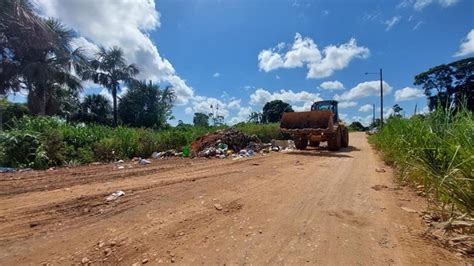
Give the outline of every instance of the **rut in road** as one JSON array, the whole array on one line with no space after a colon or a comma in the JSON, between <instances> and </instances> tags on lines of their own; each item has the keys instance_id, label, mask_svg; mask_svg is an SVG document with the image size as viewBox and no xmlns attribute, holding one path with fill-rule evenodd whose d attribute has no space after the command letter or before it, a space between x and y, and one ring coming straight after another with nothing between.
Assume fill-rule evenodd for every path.
<instances>
[{"instance_id":1,"label":"rut in road","mask_svg":"<svg viewBox=\"0 0 474 266\"><path fill-rule=\"evenodd\" d=\"M0 264L79 263L83 260L95 263L130 264L143 261L153 263L204 264L306 264L462 264L451 253L437 246L422 236L423 227L417 214L404 212L400 207L406 206L416 210L424 209L424 200L393 183L390 168L383 173L374 170L384 166L367 142L365 134L352 133L351 146L338 152L329 152L323 149L261 155L237 162L229 160L181 160L157 161L148 166L114 171L112 165L61 169L52 173L38 172L0 176ZM119 189L125 191L126 195L113 202L105 202L105 196Z\"/></svg>"}]
</instances>

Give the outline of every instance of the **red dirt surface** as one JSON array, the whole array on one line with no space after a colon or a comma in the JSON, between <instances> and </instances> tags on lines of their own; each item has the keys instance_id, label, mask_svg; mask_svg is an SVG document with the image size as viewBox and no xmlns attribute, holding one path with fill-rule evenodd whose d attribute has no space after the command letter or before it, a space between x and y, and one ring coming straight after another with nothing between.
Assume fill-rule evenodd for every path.
<instances>
[{"instance_id":1,"label":"red dirt surface","mask_svg":"<svg viewBox=\"0 0 474 266\"><path fill-rule=\"evenodd\" d=\"M456 265L464 262L422 235L424 228L418 213L405 212L401 207L406 207L421 212L425 207L425 201L408 190L393 183L392 171L381 162L369 145L364 134L354 133L351 137L351 146L338 152L329 152L322 149L285 153L273 153L242 160L170 159L155 161L145 166L129 163L132 168L119 169L113 164L0 175L0 265L37 264L121 264L130 265L134 263L221 264L270 264L393 265ZM116 190L123 190L126 195L113 201L105 201L106 197ZM375 171L382 167L387 171Z\"/></svg>"}]
</instances>

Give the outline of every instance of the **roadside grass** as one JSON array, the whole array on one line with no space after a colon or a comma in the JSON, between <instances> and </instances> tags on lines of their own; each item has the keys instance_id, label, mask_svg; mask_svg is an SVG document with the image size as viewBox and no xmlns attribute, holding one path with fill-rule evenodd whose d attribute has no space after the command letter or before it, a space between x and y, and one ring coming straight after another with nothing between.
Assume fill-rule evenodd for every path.
<instances>
[{"instance_id":1,"label":"roadside grass","mask_svg":"<svg viewBox=\"0 0 474 266\"><path fill-rule=\"evenodd\" d=\"M457 212L466 213L472 216L474 209L474 118L472 113L464 109L457 112L439 110L424 116L418 115L408 119L393 117L389 119L382 130L369 138L370 142L383 152L384 160L388 163L396 166L400 173L401 180L415 185L423 185L425 191L430 198L430 202L440 209L452 215Z\"/></svg>"},{"instance_id":2,"label":"roadside grass","mask_svg":"<svg viewBox=\"0 0 474 266\"><path fill-rule=\"evenodd\" d=\"M0 133L0 166L43 169L53 166L86 164L97 161L112 161L120 159L130 159L134 157L149 158L154 151L164 151L172 149L179 151L198 137L217 130L227 128L227 126L197 127L190 125L180 125L162 130L157 130L141 128L132 128L120 126L116 128L98 125L74 124L52 117L25 117L16 121L10 130ZM281 138L278 124L267 124L263 125L257 124L242 123L235 126L245 133L257 135L263 142L268 142L273 138Z\"/></svg>"}]
</instances>

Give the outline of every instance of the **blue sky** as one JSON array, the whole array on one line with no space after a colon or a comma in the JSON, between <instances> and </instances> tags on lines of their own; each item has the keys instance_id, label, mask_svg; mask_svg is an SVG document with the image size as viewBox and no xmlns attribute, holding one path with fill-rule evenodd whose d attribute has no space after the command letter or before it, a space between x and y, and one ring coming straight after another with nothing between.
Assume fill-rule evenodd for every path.
<instances>
[{"instance_id":1,"label":"blue sky","mask_svg":"<svg viewBox=\"0 0 474 266\"><path fill-rule=\"evenodd\" d=\"M341 112L346 121L370 122L372 113L368 106L374 103L379 111L378 86L377 75L365 76L364 72L376 72L383 67L386 89L385 106L387 111L395 103L400 104L409 116L416 105L420 111L426 106L425 98L413 84L414 76L433 66L474 55L474 10L474 1L469 0L317 1L200 0L196 1L173 0L139 1L111 1L35 0L39 10L43 15L56 17L78 31L77 45L87 47L121 45L126 52L128 60L143 67L141 77L176 87L178 101L174 110L175 120L170 122L175 125L178 119L190 123L194 112L210 112L210 105L219 105L227 123L233 123L245 120L251 111L261 111L262 105L266 100L281 99L289 102L298 110L306 110L312 101L320 99L336 99L343 102ZM100 88L87 82L85 93L106 93Z\"/></svg>"}]
</instances>

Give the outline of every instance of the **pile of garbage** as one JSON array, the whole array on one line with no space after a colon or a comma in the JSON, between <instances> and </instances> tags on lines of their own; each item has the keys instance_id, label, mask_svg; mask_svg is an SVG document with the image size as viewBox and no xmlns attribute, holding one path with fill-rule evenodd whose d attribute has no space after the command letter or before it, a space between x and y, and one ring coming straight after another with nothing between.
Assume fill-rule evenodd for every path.
<instances>
[{"instance_id":1,"label":"pile of garbage","mask_svg":"<svg viewBox=\"0 0 474 266\"><path fill-rule=\"evenodd\" d=\"M249 157L253 156L263 148L264 146L258 137L254 135L248 135L235 128L231 128L227 129L221 130L203 136L197 139L191 144L190 151L191 156L224 158L231 157L236 158Z\"/></svg>"}]
</instances>

